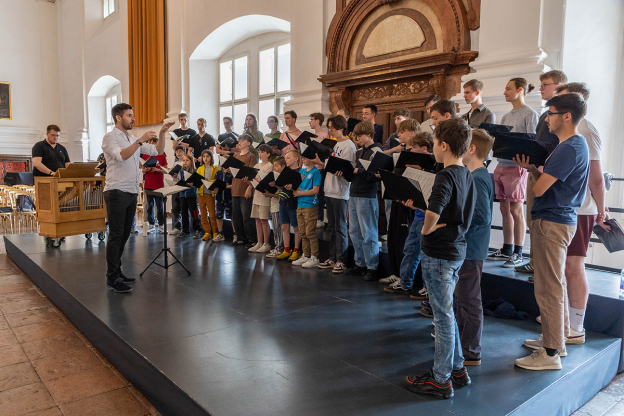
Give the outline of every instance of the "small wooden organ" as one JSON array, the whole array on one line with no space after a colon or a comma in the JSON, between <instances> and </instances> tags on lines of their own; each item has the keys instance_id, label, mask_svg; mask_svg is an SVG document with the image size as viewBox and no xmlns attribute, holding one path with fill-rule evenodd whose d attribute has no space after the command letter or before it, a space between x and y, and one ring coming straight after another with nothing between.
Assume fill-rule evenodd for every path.
<instances>
[{"instance_id":1,"label":"small wooden organ","mask_svg":"<svg viewBox=\"0 0 624 416\"><path fill-rule=\"evenodd\" d=\"M102 241L106 229L106 212L103 195L105 177L96 177L95 174L100 171L95 168L97 163L71 163L66 169L58 169L54 177L35 177L35 188L37 204L37 218L40 228L40 235L46 237L46 243L53 238L52 245L56 246L60 245L60 238L72 235L85 234L87 238L91 238L92 233L97 233Z\"/></svg>"}]
</instances>

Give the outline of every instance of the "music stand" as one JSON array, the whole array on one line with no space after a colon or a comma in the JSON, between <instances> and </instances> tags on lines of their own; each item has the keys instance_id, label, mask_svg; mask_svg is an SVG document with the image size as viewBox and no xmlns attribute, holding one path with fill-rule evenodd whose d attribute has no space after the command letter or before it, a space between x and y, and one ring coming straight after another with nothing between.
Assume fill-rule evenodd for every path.
<instances>
[{"instance_id":1,"label":"music stand","mask_svg":"<svg viewBox=\"0 0 624 416\"><path fill-rule=\"evenodd\" d=\"M190 277L191 273L179 259L173 254L171 250L167 245L167 222L166 211L167 195L151 190L144 190L144 193L147 195L155 196L163 198L164 213L164 222L163 247L158 254L143 271L139 274L140 278L149 268L153 263L167 270L171 266L177 263L187 272ZM164 255L164 264L157 263L157 260L162 254ZM171 263L168 262L168 254L172 256L175 261Z\"/></svg>"}]
</instances>

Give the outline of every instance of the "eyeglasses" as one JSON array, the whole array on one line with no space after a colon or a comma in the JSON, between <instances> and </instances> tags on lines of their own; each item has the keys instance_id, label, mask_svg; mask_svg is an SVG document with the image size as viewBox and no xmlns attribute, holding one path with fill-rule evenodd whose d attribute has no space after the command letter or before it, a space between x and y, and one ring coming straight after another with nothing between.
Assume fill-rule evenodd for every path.
<instances>
[{"instance_id":1,"label":"eyeglasses","mask_svg":"<svg viewBox=\"0 0 624 416\"><path fill-rule=\"evenodd\" d=\"M540 85L540 89L544 89L549 85L555 85L559 83L543 83L541 84Z\"/></svg>"},{"instance_id":2,"label":"eyeglasses","mask_svg":"<svg viewBox=\"0 0 624 416\"><path fill-rule=\"evenodd\" d=\"M555 112L547 111L547 115L549 116L563 114L567 114L564 112Z\"/></svg>"}]
</instances>

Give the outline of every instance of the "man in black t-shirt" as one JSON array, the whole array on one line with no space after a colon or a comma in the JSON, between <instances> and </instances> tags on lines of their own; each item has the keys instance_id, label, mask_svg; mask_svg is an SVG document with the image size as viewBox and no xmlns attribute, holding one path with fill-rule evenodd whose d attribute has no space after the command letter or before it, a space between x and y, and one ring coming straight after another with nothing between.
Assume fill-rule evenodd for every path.
<instances>
[{"instance_id":1,"label":"man in black t-shirt","mask_svg":"<svg viewBox=\"0 0 624 416\"><path fill-rule=\"evenodd\" d=\"M215 139L209 134L205 132L206 120L200 117L197 122L199 133L189 138L188 144L190 149L192 149L194 159L197 167L201 165L201 155L203 151L207 149L213 152L216 145Z\"/></svg>"},{"instance_id":2,"label":"man in black t-shirt","mask_svg":"<svg viewBox=\"0 0 624 416\"><path fill-rule=\"evenodd\" d=\"M188 149L190 140L190 138L198 133L193 129L188 127L188 116L184 113L180 113L178 117L180 125L179 128L173 130L173 134L174 133L180 138L185 135L188 135L188 137L180 141L179 144Z\"/></svg>"},{"instance_id":3,"label":"man in black t-shirt","mask_svg":"<svg viewBox=\"0 0 624 416\"><path fill-rule=\"evenodd\" d=\"M60 136L60 128L55 125L47 126L46 139L36 143L32 148L33 168L33 176L53 176L57 169L66 167L70 164L70 159L66 148L57 142Z\"/></svg>"}]
</instances>

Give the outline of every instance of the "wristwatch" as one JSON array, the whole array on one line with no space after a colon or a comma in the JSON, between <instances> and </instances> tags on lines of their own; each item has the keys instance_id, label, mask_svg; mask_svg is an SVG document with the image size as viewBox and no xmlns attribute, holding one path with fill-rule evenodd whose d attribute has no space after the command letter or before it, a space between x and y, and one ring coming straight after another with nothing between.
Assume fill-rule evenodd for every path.
<instances>
[{"instance_id":1,"label":"wristwatch","mask_svg":"<svg viewBox=\"0 0 624 416\"><path fill-rule=\"evenodd\" d=\"M140 145L138 146L141 146L143 143L138 139L134 142Z\"/></svg>"}]
</instances>

